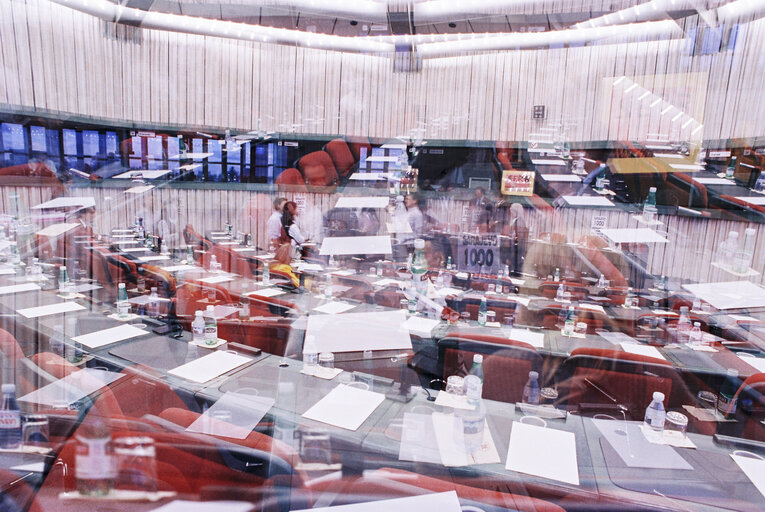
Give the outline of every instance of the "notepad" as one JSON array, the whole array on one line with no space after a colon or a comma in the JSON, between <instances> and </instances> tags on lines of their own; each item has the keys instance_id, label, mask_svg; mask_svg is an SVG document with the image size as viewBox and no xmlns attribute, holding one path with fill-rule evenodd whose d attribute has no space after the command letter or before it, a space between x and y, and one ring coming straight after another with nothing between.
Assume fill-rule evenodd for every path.
<instances>
[{"instance_id":1,"label":"notepad","mask_svg":"<svg viewBox=\"0 0 765 512\"><path fill-rule=\"evenodd\" d=\"M596 196L562 196L565 201L570 205L575 206L614 206L614 203L608 199L604 197Z\"/></svg>"},{"instance_id":2,"label":"notepad","mask_svg":"<svg viewBox=\"0 0 765 512\"><path fill-rule=\"evenodd\" d=\"M353 431L357 430L385 399L383 394L351 387L344 384L340 384L302 415L302 417Z\"/></svg>"},{"instance_id":3,"label":"notepad","mask_svg":"<svg viewBox=\"0 0 765 512\"><path fill-rule=\"evenodd\" d=\"M409 333L425 338L431 338L432 329L440 323L438 320L415 316L411 316L401 325L410 332Z\"/></svg>"},{"instance_id":4,"label":"notepad","mask_svg":"<svg viewBox=\"0 0 765 512\"><path fill-rule=\"evenodd\" d=\"M252 359L231 352L217 351L168 371L168 374L198 383L204 383L252 361Z\"/></svg>"},{"instance_id":5,"label":"notepad","mask_svg":"<svg viewBox=\"0 0 765 512\"><path fill-rule=\"evenodd\" d=\"M738 466L746 475L763 496L765 498L765 460L757 459L741 455L731 454L731 456Z\"/></svg>"},{"instance_id":6,"label":"notepad","mask_svg":"<svg viewBox=\"0 0 765 512\"><path fill-rule=\"evenodd\" d=\"M204 283L211 284L216 284L231 281L233 280L233 278L227 275L225 276L217 276L199 279L199 281Z\"/></svg>"},{"instance_id":7,"label":"notepad","mask_svg":"<svg viewBox=\"0 0 765 512\"><path fill-rule=\"evenodd\" d=\"M82 344L89 348L93 349L117 342L148 334L148 332L131 325L120 325L115 327L98 331L92 333L74 337L73 340Z\"/></svg>"},{"instance_id":8,"label":"notepad","mask_svg":"<svg viewBox=\"0 0 765 512\"><path fill-rule=\"evenodd\" d=\"M411 512L435 511L442 512L461 512L462 510L455 490L441 493L431 493L415 496L335 506L311 508L309 512L378 512L382 511ZM155 512L208 512L208 510L185 509L159 510ZM384 477L384 471L380 471L380 477ZM224 512L230 511L222 509L217 509ZM236 509L231 512L241 512Z\"/></svg>"},{"instance_id":9,"label":"notepad","mask_svg":"<svg viewBox=\"0 0 765 512\"><path fill-rule=\"evenodd\" d=\"M39 285L32 283L26 283L24 284L6 286L0 287L0 295L14 294L17 293L29 291L37 291L41 289Z\"/></svg>"},{"instance_id":10,"label":"notepad","mask_svg":"<svg viewBox=\"0 0 765 512\"><path fill-rule=\"evenodd\" d=\"M579 478L575 437L573 433L535 425L526 424L513 421L505 469L555 480L579 486Z\"/></svg>"},{"instance_id":11,"label":"notepad","mask_svg":"<svg viewBox=\"0 0 765 512\"><path fill-rule=\"evenodd\" d=\"M544 348L544 333L540 332L535 332L530 330L524 329L511 328L509 332L505 329L504 332L507 337L513 340L523 342L531 345L537 348Z\"/></svg>"},{"instance_id":12,"label":"notepad","mask_svg":"<svg viewBox=\"0 0 765 512\"><path fill-rule=\"evenodd\" d=\"M356 307L356 305L337 301L331 301L319 306L312 309L318 312L329 314L336 314L345 312Z\"/></svg>"},{"instance_id":13,"label":"notepad","mask_svg":"<svg viewBox=\"0 0 765 512\"><path fill-rule=\"evenodd\" d=\"M245 439L276 402L273 398L263 397L230 391L224 394L219 400L189 426L186 431L220 436L238 439Z\"/></svg>"},{"instance_id":14,"label":"notepad","mask_svg":"<svg viewBox=\"0 0 765 512\"><path fill-rule=\"evenodd\" d=\"M117 380L124 378L124 374L89 368L85 368L73 372L67 376L23 396L18 399L20 401L50 406L59 406L63 403L70 405L93 393Z\"/></svg>"},{"instance_id":15,"label":"notepad","mask_svg":"<svg viewBox=\"0 0 765 512\"><path fill-rule=\"evenodd\" d=\"M34 318L82 310L86 309L85 307L75 302L64 302L43 306L21 309L17 310L18 313L26 318Z\"/></svg>"},{"instance_id":16,"label":"notepad","mask_svg":"<svg viewBox=\"0 0 765 512\"><path fill-rule=\"evenodd\" d=\"M286 293L282 290L277 288L264 288L264 289L248 292L244 295L253 295L257 296L266 297L266 298L275 296L280 295Z\"/></svg>"},{"instance_id":17,"label":"notepad","mask_svg":"<svg viewBox=\"0 0 765 512\"><path fill-rule=\"evenodd\" d=\"M660 353L656 347L634 343L623 343L625 342L619 344L623 350L629 353L651 357L659 359L666 360L664 356Z\"/></svg>"},{"instance_id":18,"label":"notepad","mask_svg":"<svg viewBox=\"0 0 765 512\"><path fill-rule=\"evenodd\" d=\"M2 267L4 268L0 268L0 275L15 275L17 272L15 268L9 267Z\"/></svg>"}]
</instances>

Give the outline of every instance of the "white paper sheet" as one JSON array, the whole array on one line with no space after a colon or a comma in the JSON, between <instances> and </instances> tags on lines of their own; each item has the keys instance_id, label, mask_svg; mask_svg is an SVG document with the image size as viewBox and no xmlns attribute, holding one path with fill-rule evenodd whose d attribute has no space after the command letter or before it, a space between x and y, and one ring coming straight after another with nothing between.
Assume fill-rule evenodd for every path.
<instances>
[{"instance_id":1,"label":"white paper sheet","mask_svg":"<svg viewBox=\"0 0 765 512\"><path fill-rule=\"evenodd\" d=\"M638 344L639 342L634 338L626 334L619 332L600 332L599 335L611 343L615 345L626 344Z\"/></svg>"},{"instance_id":2,"label":"white paper sheet","mask_svg":"<svg viewBox=\"0 0 765 512\"><path fill-rule=\"evenodd\" d=\"M95 206L95 201L94 197L59 197L32 207L32 209L59 208L80 206L81 207L90 207Z\"/></svg>"},{"instance_id":3,"label":"white paper sheet","mask_svg":"<svg viewBox=\"0 0 765 512\"><path fill-rule=\"evenodd\" d=\"M666 360L666 358L659 352L657 348L649 345L645 345L636 343L621 343L620 345L623 350L629 353L651 357L659 359Z\"/></svg>"},{"instance_id":4,"label":"white paper sheet","mask_svg":"<svg viewBox=\"0 0 765 512\"><path fill-rule=\"evenodd\" d=\"M24 283L24 284L5 286L0 287L0 295L4 295L30 291L37 291L41 289L39 285L32 283Z\"/></svg>"},{"instance_id":5,"label":"white paper sheet","mask_svg":"<svg viewBox=\"0 0 765 512\"><path fill-rule=\"evenodd\" d=\"M58 223L46 227L46 228L40 230L35 234L41 236L54 237L59 236L77 227L80 223Z\"/></svg>"},{"instance_id":6,"label":"white paper sheet","mask_svg":"<svg viewBox=\"0 0 765 512\"><path fill-rule=\"evenodd\" d=\"M411 316L401 325L410 333L425 338L431 338L432 329L438 325L441 321L417 316Z\"/></svg>"},{"instance_id":7,"label":"white paper sheet","mask_svg":"<svg viewBox=\"0 0 765 512\"><path fill-rule=\"evenodd\" d=\"M390 201L388 197L379 197L376 196L372 197L343 197L339 198L335 206L337 208L383 208L387 207Z\"/></svg>"},{"instance_id":8,"label":"white paper sheet","mask_svg":"<svg viewBox=\"0 0 765 512\"><path fill-rule=\"evenodd\" d=\"M457 395L443 391L439 392L434 403L439 406L448 407L456 409L472 410L474 407L468 404L467 397L464 395Z\"/></svg>"},{"instance_id":9,"label":"white paper sheet","mask_svg":"<svg viewBox=\"0 0 765 512\"><path fill-rule=\"evenodd\" d=\"M147 192L155 187L153 186L155 185L144 185L142 186L132 187L126 190L125 189L125 193L136 194L141 194Z\"/></svg>"},{"instance_id":10,"label":"white paper sheet","mask_svg":"<svg viewBox=\"0 0 765 512\"><path fill-rule=\"evenodd\" d=\"M503 331L507 337L513 340L523 342L531 345L536 348L544 348L544 332L536 332L526 329L512 328L508 333L506 329Z\"/></svg>"},{"instance_id":11,"label":"white paper sheet","mask_svg":"<svg viewBox=\"0 0 765 512\"><path fill-rule=\"evenodd\" d=\"M113 245L123 246L124 245L137 245L139 242L136 240L119 240L115 241L112 241ZM144 250L146 250L145 247Z\"/></svg>"},{"instance_id":12,"label":"white paper sheet","mask_svg":"<svg viewBox=\"0 0 765 512\"><path fill-rule=\"evenodd\" d=\"M254 507L253 503L233 501L197 501L175 500L153 510L153 512L250 512Z\"/></svg>"},{"instance_id":13,"label":"white paper sheet","mask_svg":"<svg viewBox=\"0 0 765 512\"><path fill-rule=\"evenodd\" d=\"M746 475L764 497L765 497L765 460L762 460L739 455L731 454L731 456L738 466Z\"/></svg>"},{"instance_id":14,"label":"white paper sheet","mask_svg":"<svg viewBox=\"0 0 765 512\"><path fill-rule=\"evenodd\" d=\"M547 159L533 160L532 158L532 162L534 165L549 166L566 166L566 161L559 159Z\"/></svg>"},{"instance_id":15,"label":"white paper sheet","mask_svg":"<svg viewBox=\"0 0 765 512\"><path fill-rule=\"evenodd\" d=\"M231 281L234 279L230 276L227 275L223 276L216 276L199 279L199 281L204 283L211 284L216 284Z\"/></svg>"},{"instance_id":16,"label":"white paper sheet","mask_svg":"<svg viewBox=\"0 0 765 512\"><path fill-rule=\"evenodd\" d=\"M251 433L253 428L258 424L275 403L273 398L251 395L228 391L220 399L185 430L189 431L238 439L244 439ZM219 419L221 413L229 413L229 419L223 421Z\"/></svg>"},{"instance_id":17,"label":"white paper sheet","mask_svg":"<svg viewBox=\"0 0 765 512\"><path fill-rule=\"evenodd\" d=\"M614 203L608 199L604 197L596 196L562 196L565 201L570 205L577 206L614 206Z\"/></svg>"},{"instance_id":18,"label":"white paper sheet","mask_svg":"<svg viewBox=\"0 0 765 512\"><path fill-rule=\"evenodd\" d=\"M122 248L121 246L120 251L122 252L129 253L133 253L148 252L149 250L150 249L144 247L126 248ZM129 243L138 243L134 241L133 241ZM122 244L122 242L119 243Z\"/></svg>"},{"instance_id":19,"label":"white paper sheet","mask_svg":"<svg viewBox=\"0 0 765 512\"><path fill-rule=\"evenodd\" d=\"M402 434L401 441L399 447L399 460L406 461L419 462L435 464L442 464L442 460L434 431L433 422L430 414L405 413L403 417Z\"/></svg>"},{"instance_id":20,"label":"white paper sheet","mask_svg":"<svg viewBox=\"0 0 765 512\"><path fill-rule=\"evenodd\" d=\"M340 315L309 315L306 330L307 336L313 336L318 352L345 352L369 350L408 350L412 348L410 336L404 325L407 316L402 310L394 311L357 313L348 313Z\"/></svg>"},{"instance_id":21,"label":"white paper sheet","mask_svg":"<svg viewBox=\"0 0 765 512\"><path fill-rule=\"evenodd\" d=\"M505 469L564 482L575 485L579 485L579 478L575 437L573 433L513 421Z\"/></svg>"},{"instance_id":22,"label":"white paper sheet","mask_svg":"<svg viewBox=\"0 0 765 512\"><path fill-rule=\"evenodd\" d=\"M216 319L222 319L239 312L239 307L235 306L215 305L213 309L213 312Z\"/></svg>"},{"instance_id":23,"label":"white paper sheet","mask_svg":"<svg viewBox=\"0 0 765 512\"><path fill-rule=\"evenodd\" d=\"M64 302L48 305L16 310L19 314L27 318L34 318L69 312L77 311L86 309L85 307L75 302Z\"/></svg>"},{"instance_id":24,"label":"white paper sheet","mask_svg":"<svg viewBox=\"0 0 765 512\"><path fill-rule=\"evenodd\" d=\"M322 305L314 308L313 307L313 311L329 314L338 314L347 311L356 307L356 305L338 301L330 301Z\"/></svg>"},{"instance_id":25,"label":"white paper sheet","mask_svg":"<svg viewBox=\"0 0 765 512\"><path fill-rule=\"evenodd\" d=\"M365 254L369 255L376 254L392 254L391 240L390 235L383 235L381 236L338 237L328 237L324 239L320 251L320 255L344 255Z\"/></svg>"},{"instance_id":26,"label":"white paper sheet","mask_svg":"<svg viewBox=\"0 0 765 512\"><path fill-rule=\"evenodd\" d=\"M459 295L463 293L463 290L449 287L443 287L445 288L436 289L434 295L441 297L446 297L452 295Z\"/></svg>"},{"instance_id":27,"label":"white paper sheet","mask_svg":"<svg viewBox=\"0 0 765 512\"><path fill-rule=\"evenodd\" d=\"M310 509L311 512L380 512L384 511L407 512L428 512L432 511L445 512L461 512L462 509L455 491L440 493L432 493L415 496L344 505L329 507L319 507ZM158 512L208 512L208 510L163 510ZM221 512L228 512L230 511L221 509Z\"/></svg>"},{"instance_id":28,"label":"white paper sheet","mask_svg":"<svg viewBox=\"0 0 765 512\"><path fill-rule=\"evenodd\" d=\"M45 469L45 464L44 460L39 462L34 462L13 466L9 470L21 472L26 472L43 473Z\"/></svg>"},{"instance_id":29,"label":"white paper sheet","mask_svg":"<svg viewBox=\"0 0 765 512\"><path fill-rule=\"evenodd\" d=\"M642 422L627 422L619 420L595 419L587 419L584 421L592 421L606 440L627 466L631 467L657 469L672 469L693 470L693 467L670 446L660 444L650 443L641 431Z\"/></svg>"},{"instance_id":30,"label":"white paper sheet","mask_svg":"<svg viewBox=\"0 0 765 512\"><path fill-rule=\"evenodd\" d=\"M130 325L120 325L115 327L102 330L87 334L74 337L73 340L79 342L89 348L93 349L117 342L148 334L148 332Z\"/></svg>"},{"instance_id":31,"label":"white paper sheet","mask_svg":"<svg viewBox=\"0 0 765 512\"><path fill-rule=\"evenodd\" d=\"M262 289L245 293L245 295L252 296L268 297L272 297L284 294L285 292L284 290L277 288L266 288Z\"/></svg>"},{"instance_id":32,"label":"white paper sheet","mask_svg":"<svg viewBox=\"0 0 765 512\"><path fill-rule=\"evenodd\" d=\"M467 450L462 419L454 415L434 412L431 416L433 427L433 432L435 436L442 465L449 467L459 467L477 464L496 464L500 462L500 458L490 432L488 424L485 419L481 446L477 451L472 453Z\"/></svg>"},{"instance_id":33,"label":"white paper sheet","mask_svg":"<svg viewBox=\"0 0 765 512\"><path fill-rule=\"evenodd\" d=\"M86 368L73 372L64 378L56 381L23 396L18 399L20 401L50 406L58 406L61 402L65 402L69 405L126 376L123 374L90 368Z\"/></svg>"},{"instance_id":34,"label":"white paper sheet","mask_svg":"<svg viewBox=\"0 0 765 512\"><path fill-rule=\"evenodd\" d=\"M169 260L171 259L169 255L152 255L154 256L150 256L138 257L138 260L142 262L147 262L164 261Z\"/></svg>"},{"instance_id":35,"label":"white paper sheet","mask_svg":"<svg viewBox=\"0 0 765 512\"><path fill-rule=\"evenodd\" d=\"M220 351L216 351L212 353L168 371L168 374L198 383L204 383L252 361L252 359L230 352Z\"/></svg>"},{"instance_id":36,"label":"white paper sheet","mask_svg":"<svg viewBox=\"0 0 765 512\"><path fill-rule=\"evenodd\" d=\"M730 281L728 282L690 284L683 285L683 288L697 296L702 300L707 302L717 309L728 309L751 308L765 307L765 289L748 281Z\"/></svg>"},{"instance_id":37,"label":"white paper sheet","mask_svg":"<svg viewBox=\"0 0 765 512\"><path fill-rule=\"evenodd\" d=\"M657 233L653 230L648 228L631 228L619 229L606 228L601 229L601 233L615 243L667 243L667 239Z\"/></svg>"},{"instance_id":38,"label":"white paper sheet","mask_svg":"<svg viewBox=\"0 0 765 512\"><path fill-rule=\"evenodd\" d=\"M0 268L0 275L15 275L17 272L15 268L9 267L2 267L4 268Z\"/></svg>"},{"instance_id":39,"label":"white paper sheet","mask_svg":"<svg viewBox=\"0 0 765 512\"><path fill-rule=\"evenodd\" d=\"M355 275L355 272L351 270L340 270L332 272L332 275L340 276L342 277Z\"/></svg>"},{"instance_id":40,"label":"white paper sheet","mask_svg":"<svg viewBox=\"0 0 765 512\"><path fill-rule=\"evenodd\" d=\"M380 288L386 287L390 285L395 285L401 288L404 284L403 281L388 278L384 278L374 282L373 286Z\"/></svg>"},{"instance_id":41,"label":"white paper sheet","mask_svg":"<svg viewBox=\"0 0 765 512\"><path fill-rule=\"evenodd\" d=\"M751 204L758 205L765 205L765 196L744 196L740 197L736 197L736 199L747 202Z\"/></svg>"},{"instance_id":42,"label":"white paper sheet","mask_svg":"<svg viewBox=\"0 0 765 512\"><path fill-rule=\"evenodd\" d=\"M177 265L171 266L161 267L162 270L169 272L178 272L191 270L200 269L200 268L193 265L181 264L183 265Z\"/></svg>"},{"instance_id":43,"label":"white paper sheet","mask_svg":"<svg viewBox=\"0 0 765 512\"><path fill-rule=\"evenodd\" d=\"M580 302L579 307L581 309L598 312L605 314L605 312L604 308L600 305L581 303Z\"/></svg>"},{"instance_id":44,"label":"white paper sheet","mask_svg":"<svg viewBox=\"0 0 765 512\"><path fill-rule=\"evenodd\" d=\"M359 181L377 181L387 179L387 173L362 173L356 172L349 177L350 180Z\"/></svg>"},{"instance_id":45,"label":"white paper sheet","mask_svg":"<svg viewBox=\"0 0 765 512\"><path fill-rule=\"evenodd\" d=\"M545 181L550 182L570 182L581 183L582 180L579 176L567 174L542 174L541 176Z\"/></svg>"},{"instance_id":46,"label":"white paper sheet","mask_svg":"<svg viewBox=\"0 0 765 512\"><path fill-rule=\"evenodd\" d=\"M256 248L252 247L237 247L230 250L233 250L235 252L253 252L257 250Z\"/></svg>"},{"instance_id":47,"label":"white paper sheet","mask_svg":"<svg viewBox=\"0 0 765 512\"><path fill-rule=\"evenodd\" d=\"M744 356L738 355L739 359L749 365L757 369L757 371L761 373L765 373L765 358L751 357Z\"/></svg>"},{"instance_id":48,"label":"white paper sheet","mask_svg":"<svg viewBox=\"0 0 765 512\"><path fill-rule=\"evenodd\" d=\"M704 178L700 177L698 178L694 178L696 182L706 185L729 185L736 184L731 180L723 178Z\"/></svg>"},{"instance_id":49,"label":"white paper sheet","mask_svg":"<svg viewBox=\"0 0 765 512\"><path fill-rule=\"evenodd\" d=\"M357 430L385 399L383 394L373 392L340 384L302 415L306 418L353 431Z\"/></svg>"},{"instance_id":50,"label":"white paper sheet","mask_svg":"<svg viewBox=\"0 0 765 512\"><path fill-rule=\"evenodd\" d=\"M669 164L671 168L679 170L687 170L700 171L705 169L705 165L689 164Z\"/></svg>"}]
</instances>

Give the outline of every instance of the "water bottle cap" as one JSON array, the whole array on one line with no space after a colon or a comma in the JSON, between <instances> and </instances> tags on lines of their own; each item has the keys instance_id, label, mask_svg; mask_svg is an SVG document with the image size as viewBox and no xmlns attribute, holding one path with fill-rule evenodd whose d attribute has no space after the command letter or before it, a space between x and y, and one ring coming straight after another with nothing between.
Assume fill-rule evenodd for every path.
<instances>
[{"instance_id":1,"label":"water bottle cap","mask_svg":"<svg viewBox=\"0 0 765 512\"><path fill-rule=\"evenodd\" d=\"M473 362L476 363L481 364L483 361L483 356L480 354L475 354L473 358Z\"/></svg>"},{"instance_id":2,"label":"water bottle cap","mask_svg":"<svg viewBox=\"0 0 765 512\"><path fill-rule=\"evenodd\" d=\"M119 283L118 288L123 289L125 288L125 283Z\"/></svg>"},{"instance_id":3,"label":"water bottle cap","mask_svg":"<svg viewBox=\"0 0 765 512\"><path fill-rule=\"evenodd\" d=\"M11 383L7 383L2 385L2 393L15 393L16 389L16 388L15 384Z\"/></svg>"},{"instance_id":4,"label":"water bottle cap","mask_svg":"<svg viewBox=\"0 0 765 512\"><path fill-rule=\"evenodd\" d=\"M415 249L424 249L425 243L424 239L415 239L414 241L414 245Z\"/></svg>"},{"instance_id":5,"label":"water bottle cap","mask_svg":"<svg viewBox=\"0 0 765 512\"><path fill-rule=\"evenodd\" d=\"M700 322L695 322L693 323L694 327L700 327Z\"/></svg>"},{"instance_id":6,"label":"water bottle cap","mask_svg":"<svg viewBox=\"0 0 765 512\"><path fill-rule=\"evenodd\" d=\"M530 371L529 374L529 378L533 380L537 380L538 378L538 372L536 371Z\"/></svg>"},{"instance_id":7,"label":"water bottle cap","mask_svg":"<svg viewBox=\"0 0 765 512\"><path fill-rule=\"evenodd\" d=\"M688 306L681 306L680 310L682 314L683 313L688 313L689 310Z\"/></svg>"},{"instance_id":8,"label":"water bottle cap","mask_svg":"<svg viewBox=\"0 0 765 512\"><path fill-rule=\"evenodd\" d=\"M661 392L656 391L656 392L653 393L653 400L656 401L663 402L665 398L665 395Z\"/></svg>"},{"instance_id":9,"label":"water bottle cap","mask_svg":"<svg viewBox=\"0 0 765 512\"><path fill-rule=\"evenodd\" d=\"M204 315L202 310L198 310L195 312L195 316L199 317Z\"/></svg>"},{"instance_id":10,"label":"water bottle cap","mask_svg":"<svg viewBox=\"0 0 765 512\"><path fill-rule=\"evenodd\" d=\"M152 293L156 293L157 291L157 287L151 287L151 291Z\"/></svg>"},{"instance_id":11,"label":"water bottle cap","mask_svg":"<svg viewBox=\"0 0 765 512\"><path fill-rule=\"evenodd\" d=\"M650 187L649 190L649 192L654 192L654 194L657 190L657 188L655 187Z\"/></svg>"},{"instance_id":12,"label":"water bottle cap","mask_svg":"<svg viewBox=\"0 0 765 512\"><path fill-rule=\"evenodd\" d=\"M739 373L738 369L730 368L728 369L727 370L727 375L731 377L738 377Z\"/></svg>"},{"instance_id":13,"label":"water bottle cap","mask_svg":"<svg viewBox=\"0 0 765 512\"><path fill-rule=\"evenodd\" d=\"M482 392L482 383L480 377L473 375L469 375L465 377L464 384L466 391L467 398L473 399L477 399L481 398Z\"/></svg>"}]
</instances>

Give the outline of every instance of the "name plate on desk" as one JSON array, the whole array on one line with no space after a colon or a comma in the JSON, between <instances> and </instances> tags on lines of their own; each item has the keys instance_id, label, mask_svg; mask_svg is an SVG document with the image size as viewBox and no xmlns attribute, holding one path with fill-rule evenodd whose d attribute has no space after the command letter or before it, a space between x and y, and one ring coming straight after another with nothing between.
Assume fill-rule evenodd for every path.
<instances>
[{"instance_id":1,"label":"name plate on desk","mask_svg":"<svg viewBox=\"0 0 765 512\"><path fill-rule=\"evenodd\" d=\"M508 170L503 171L501 185L501 194L505 195L522 196L531 196L533 192L535 175L535 171L513 171Z\"/></svg>"},{"instance_id":2,"label":"name plate on desk","mask_svg":"<svg viewBox=\"0 0 765 512\"><path fill-rule=\"evenodd\" d=\"M461 237L458 249L457 264L459 270L474 273L484 273L495 274L498 272L500 260L499 245L499 240L498 236L493 234L481 235L476 235L466 234Z\"/></svg>"}]
</instances>

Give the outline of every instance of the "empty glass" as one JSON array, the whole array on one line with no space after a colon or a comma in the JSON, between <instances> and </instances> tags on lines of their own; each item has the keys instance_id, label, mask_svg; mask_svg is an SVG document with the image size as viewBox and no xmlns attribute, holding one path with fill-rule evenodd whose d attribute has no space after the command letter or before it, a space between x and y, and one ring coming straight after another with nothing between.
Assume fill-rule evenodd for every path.
<instances>
[{"instance_id":1,"label":"empty glass","mask_svg":"<svg viewBox=\"0 0 765 512\"><path fill-rule=\"evenodd\" d=\"M456 396L460 396L464 394L464 379L459 376L453 375L448 377L447 381L446 392L452 394Z\"/></svg>"},{"instance_id":2,"label":"empty glass","mask_svg":"<svg viewBox=\"0 0 765 512\"><path fill-rule=\"evenodd\" d=\"M688 423L688 418L683 414L676 411L671 411L666 414L665 429L666 432L677 432L677 435L683 437L686 435Z\"/></svg>"},{"instance_id":3,"label":"empty glass","mask_svg":"<svg viewBox=\"0 0 765 512\"><path fill-rule=\"evenodd\" d=\"M333 352L322 352L319 356L319 367L326 369L334 369L334 360L335 360Z\"/></svg>"},{"instance_id":4,"label":"empty glass","mask_svg":"<svg viewBox=\"0 0 765 512\"><path fill-rule=\"evenodd\" d=\"M585 336L587 332L587 324L584 322L579 322L575 324L575 332L574 330L575 335L580 336Z\"/></svg>"},{"instance_id":5,"label":"empty glass","mask_svg":"<svg viewBox=\"0 0 765 512\"><path fill-rule=\"evenodd\" d=\"M156 451L153 438L142 436L117 438L113 441L118 470L118 477L115 488L123 490L142 491L153 493L157 491Z\"/></svg>"},{"instance_id":6,"label":"empty glass","mask_svg":"<svg viewBox=\"0 0 765 512\"><path fill-rule=\"evenodd\" d=\"M33 414L23 414L22 442L24 446L34 446L44 448L49 448L49 420L47 415L43 414ZM67 403L66 409L69 408Z\"/></svg>"}]
</instances>

